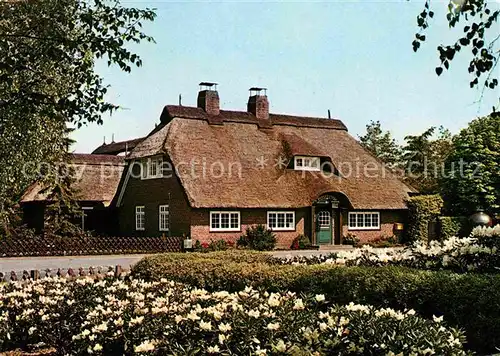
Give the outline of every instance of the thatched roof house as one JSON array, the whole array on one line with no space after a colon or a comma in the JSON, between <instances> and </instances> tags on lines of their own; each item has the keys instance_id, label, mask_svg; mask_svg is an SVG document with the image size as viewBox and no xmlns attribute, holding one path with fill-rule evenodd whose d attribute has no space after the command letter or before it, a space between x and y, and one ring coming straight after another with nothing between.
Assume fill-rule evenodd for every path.
<instances>
[{"instance_id":1,"label":"thatched roof house","mask_svg":"<svg viewBox=\"0 0 500 356\"><path fill-rule=\"evenodd\" d=\"M269 101L260 88L252 88L256 94L250 96L246 111L220 110L218 93L209 82L208 87L199 93L197 107L167 105L161 114L160 123L127 157L128 167L116 200L122 233L131 235L169 233L173 235L188 234L194 239L207 241L220 238L236 239L248 225L263 223L276 232L281 246L287 246L298 234L307 234L318 244L338 244L346 234L352 233L365 240L399 233L400 223L405 222L406 208L405 201L411 191L400 179L363 148L348 132L341 120L275 114L269 113Z\"/></svg>"},{"instance_id":2,"label":"thatched roof house","mask_svg":"<svg viewBox=\"0 0 500 356\"><path fill-rule=\"evenodd\" d=\"M107 210L116 194L120 180L124 171L125 165L124 157L108 155L84 154L71 154L69 161L74 173L74 179L73 188L75 192L75 196L80 206L88 217L82 219L82 226L95 230L107 230L109 221L105 221L108 217ZM21 199L21 204L23 208L25 220L28 225L38 230L42 229L44 210L46 204L51 202L53 193L51 189L38 182L34 182L26 191ZM101 215L101 218L95 217L92 215Z\"/></svg>"}]
</instances>

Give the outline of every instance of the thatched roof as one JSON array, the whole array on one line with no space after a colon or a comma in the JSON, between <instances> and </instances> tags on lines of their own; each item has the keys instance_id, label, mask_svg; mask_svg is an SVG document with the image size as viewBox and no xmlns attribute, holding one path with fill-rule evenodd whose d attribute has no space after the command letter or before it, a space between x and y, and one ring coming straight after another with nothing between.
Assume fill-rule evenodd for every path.
<instances>
[{"instance_id":1,"label":"thatched roof","mask_svg":"<svg viewBox=\"0 0 500 356\"><path fill-rule=\"evenodd\" d=\"M162 123L142 142L132 152L129 158L133 159L166 153L179 170L180 179L192 207L221 208L289 208L309 206L322 194L333 192L343 193L355 209L406 209L405 201L411 189L404 184L371 155L350 135L342 122L338 120L269 114L269 120L258 120L250 113L221 110L221 115L208 117L202 109L178 106L166 106L161 116ZM317 172L295 171L276 164L280 158L291 159L293 155L308 155L326 157L341 171L340 176L327 177ZM357 166L362 170L358 173L353 172L349 175L348 166L355 170ZM222 176L218 176L221 163L226 171ZM370 177L363 173L363 166L368 166ZM238 177L238 165L241 165L241 178ZM216 175L209 174L213 165ZM259 162L265 163L264 167L259 166ZM232 167L232 176L228 173Z\"/></svg>"},{"instance_id":2,"label":"thatched roof","mask_svg":"<svg viewBox=\"0 0 500 356\"><path fill-rule=\"evenodd\" d=\"M116 142L112 142L108 144L103 143L103 144L95 149L92 153L93 154L117 155L124 152L129 152L133 150L137 145L139 143L143 141L145 137L138 138L124 141Z\"/></svg>"},{"instance_id":3,"label":"thatched roof","mask_svg":"<svg viewBox=\"0 0 500 356\"><path fill-rule=\"evenodd\" d=\"M75 188L77 200L91 202L101 202L105 205L109 205L116 193L120 179L124 169L124 158L116 156L87 154L72 154L70 159L71 165L74 170L76 180L73 187ZM51 192L39 182L35 182L25 192L21 200L22 203L38 201L45 201L49 199Z\"/></svg>"}]
</instances>

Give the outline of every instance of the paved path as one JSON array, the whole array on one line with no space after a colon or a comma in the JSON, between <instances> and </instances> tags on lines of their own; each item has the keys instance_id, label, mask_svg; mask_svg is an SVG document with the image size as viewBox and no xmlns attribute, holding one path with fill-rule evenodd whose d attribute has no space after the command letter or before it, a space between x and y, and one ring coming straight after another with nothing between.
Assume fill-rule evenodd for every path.
<instances>
[{"instance_id":1,"label":"paved path","mask_svg":"<svg viewBox=\"0 0 500 356\"><path fill-rule=\"evenodd\" d=\"M39 270L65 268L73 268L73 269L81 267L87 268L93 266L110 266L121 265L122 267L127 269L134 264L147 255L141 254L135 255L106 255L84 256L76 256L38 257L28 257L0 258L0 272L4 272L30 270L38 269Z\"/></svg>"},{"instance_id":2,"label":"paved path","mask_svg":"<svg viewBox=\"0 0 500 356\"><path fill-rule=\"evenodd\" d=\"M143 254L138 254L134 255L106 255L84 256L72 256L42 257L26 257L0 258L0 272L8 272L13 271L17 272L27 270L39 270L65 268L77 268L82 267L84 268L102 266L110 266L121 265L123 269L128 269L134 264L144 257L149 255ZM294 250L292 251L275 251L271 253L277 257L307 256L320 255L325 255L335 251L333 250Z\"/></svg>"}]
</instances>

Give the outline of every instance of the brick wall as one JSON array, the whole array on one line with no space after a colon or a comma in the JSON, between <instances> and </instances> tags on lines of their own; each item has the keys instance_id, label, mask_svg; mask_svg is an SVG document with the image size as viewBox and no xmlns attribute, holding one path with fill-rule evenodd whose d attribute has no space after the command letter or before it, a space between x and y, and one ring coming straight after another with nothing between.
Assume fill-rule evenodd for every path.
<instances>
[{"instance_id":1,"label":"brick wall","mask_svg":"<svg viewBox=\"0 0 500 356\"><path fill-rule=\"evenodd\" d=\"M407 212L402 210L386 211L380 211L380 229L372 230L350 230L348 227L348 212L343 210L342 217L342 228L343 236L345 236L349 233L353 234L360 239L360 243L365 243L379 238L382 236L388 237L393 235L398 236L401 232L394 231L394 223L403 223L406 228L407 218Z\"/></svg>"},{"instance_id":2,"label":"brick wall","mask_svg":"<svg viewBox=\"0 0 500 356\"><path fill-rule=\"evenodd\" d=\"M139 165L134 165L135 170L134 176L139 178L130 178L120 206L118 211L120 228L120 234L126 236L157 236L168 233L159 231L159 205L169 205L170 219L170 236L181 236L189 234L190 226L191 209L183 188L177 176L141 180L139 172L140 168ZM139 231L135 230L135 206L145 206L145 231Z\"/></svg>"},{"instance_id":3,"label":"brick wall","mask_svg":"<svg viewBox=\"0 0 500 356\"><path fill-rule=\"evenodd\" d=\"M279 209L240 209L241 230L236 232L210 232L209 220L210 216L210 209L193 209L191 217L191 238L194 240L200 240L200 242L209 242L213 240L223 239L229 241L236 242L239 237L245 232L246 228L252 225L262 224L267 225L267 211L286 211ZM310 211L308 207L295 210L295 222L296 226L295 231L274 231L277 238L277 248L289 248L297 235L307 233L310 228ZM237 211L237 209L233 209L230 211Z\"/></svg>"}]
</instances>

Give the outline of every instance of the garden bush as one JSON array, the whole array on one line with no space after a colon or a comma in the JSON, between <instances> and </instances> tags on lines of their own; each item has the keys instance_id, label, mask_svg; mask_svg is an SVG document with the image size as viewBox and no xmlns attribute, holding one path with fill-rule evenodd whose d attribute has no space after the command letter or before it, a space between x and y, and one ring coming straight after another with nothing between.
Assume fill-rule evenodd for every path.
<instances>
[{"instance_id":1,"label":"garden bush","mask_svg":"<svg viewBox=\"0 0 500 356\"><path fill-rule=\"evenodd\" d=\"M248 285L272 292L288 290L299 293L323 294L334 303L346 304L352 301L356 303L369 304L379 307L391 307L399 310L414 309L423 316L430 318L443 315L448 322L465 330L469 348L482 352L493 351L500 346L500 299L497 294L500 289L500 274L477 274L473 273L459 274L446 271L427 271L394 266L378 267L340 267L333 265L286 265L276 266L274 260L260 260L254 256L251 263L234 257L239 251L230 254L220 254L213 258L195 258L186 254L181 263L178 258L174 261L166 255L162 257L149 257L141 261L133 268L132 273L135 277L156 280L164 278L186 283L212 291L225 290L233 292L241 290Z\"/></svg>"},{"instance_id":2,"label":"garden bush","mask_svg":"<svg viewBox=\"0 0 500 356\"><path fill-rule=\"evenodd\" d=\"M460 216L456 217L452 216L441 216L437 218L439 231L439 236L440 240L447 239L456 236L466 236L470 234L472 228L470 220L466 217Z\"/></svg>"},{"instance_id":3,"label":"garden bush","mask_svg":"<svg viewBox=\"0 0 500 356\"><path fill-rule=\"evenodd\" d=\"M307 249L311 248L312 244L310 238L307 236L303 234L299 234L293 241L290 248L293 250L299 250Z\"/></svg>"},{"instance_id":4,"label":"garden bush","mask_svg":"<svg viewBox=\"0 0 500 356\"><path fill-rule=\"evenodd\" d=\"M419 241L424 242L428 242L428 228L429 222L434 220L441 212L443 205L443 199L438 195L421 195L419 196L410 197L407 202L409 213L408 230L407 228L406 237L409 242L414 242Z\"/></svg>"},{"instance_id":5,"label":"garden bush","mask_svg":"<svg viewBox=\"0 0 500 356\"><path fill-rule=\"evenodd\" d=\"M269 251L274 249L277 242L276 237L272 231L264 226L260 224L255 226L248 227L245 234L241 236L237 242L238 247L249 248L254 250L263 251Z\"/></svg>"},{"instance_id":6,"label":"garden bush","mask_svg":"<svg viewBox=\"0 0 500 356\"><path fill-rule=\"evenodd\" d=\"M219 292L212 293L167 281L147 282L132 279L123 281L110 278L99 282L88 277L68 282L60 279L46 279L25 283L11 283L0 286L0 351L16 348L25 349L34 345L55 349L57 354L88 355L128 355L144 353L158 355L205 355L214 354L237 355L397 355L466 355L462 345L464 338L461 332L448 326L442 318L424 319L415 314L414 310L395 311L389 308L380 309L353 303L342 305L330 304L323 294L299 296L293 293L269 293L247 288L237 293Z\"/></svg>"},{"instance_id":7,"label":"garden bush","mask_svg":"<svg viewBox=\"0 0 500 356\"><path fill-rule=\"evenodd\" d=\"M219 239L217 240L212 240L208 243L206 242L202 243L198 240L196 240L193 246L193 251L198 252L203 252L224 251L234 247L234 243L223 239Z\"/></svg>"},{"instance_id":8,"label":"garden bush","mask_svg":"<svg viewBox=\"0 0 500 356\"><path fill-rule=\"evenodd\" d=\"M466 238L453 237L441 242L434 240L427 244L418 242L404 249L375 249L366 245L360 248L345 251L341 251L319 256L294 256L286 258L276 259L277 264L332 264L350 266L385 266L390 265L432 270L449 270L464 273L469 271L495 273L500 273L500 225L493 227L475 227L470 236Z\"/></svg>"},{"instance_id":9,"label":"garden bush","mask_svg":"<svg viewBox=\"0 0 500 356\"><path fill-rule=\"evenodd\" d=\"M341 242L345 245L351 245L354 247L355 247L359 244L360 240L356 235L352 233L345 234L347 235L343 237L343 242Z\"/></svg>"}]
</instances>

